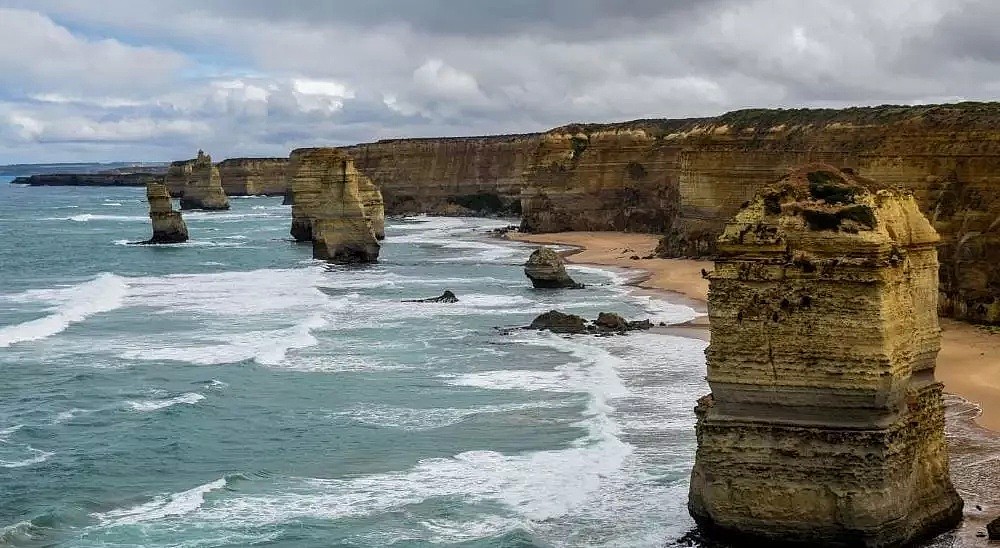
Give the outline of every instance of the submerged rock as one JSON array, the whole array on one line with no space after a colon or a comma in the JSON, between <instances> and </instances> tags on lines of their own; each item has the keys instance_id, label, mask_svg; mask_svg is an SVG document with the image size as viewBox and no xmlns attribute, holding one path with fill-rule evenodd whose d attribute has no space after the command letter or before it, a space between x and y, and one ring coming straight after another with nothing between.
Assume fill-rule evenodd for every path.
<instances>
[{"instance_id":1,"label":"submerged rock","mask_svg":"<svg viewBox=\"0 0 1000 548\"><path fill-rule=\"evenodd\" d=\"M147 183L146 188L147 198L149 205L149 214L152 224L153 234L151 238L141 243L150 244L179 243L189 240L186 224L180 212L173 210L172 203L168 188L164 183Z\"/></svg>"},{"instance_id":2,"label":"submerged rock","mask_svg":"<svg viewBox=\"0 0 1000 548\"><path fill-rule=\"evenodd\" d=\"M568 288L575 289L584 288L583 284L577 283L567 274L563 258L548 247L542 246L535 250L530 256L524 268L525 275L529 278L535 288L547 289Z\"/></svg>"},{"instance_id":3,"label":"submerged rock","mask_svg":"<svg viewBox=\"0 0 1000 548\"><path fill-rule=\"evenodd\" d=\"M199 150L198 155L190 167L191 171L183 192L180 204L182 210L192 209L211 210L228 210L230 206L227 195L223 189L219 169L211 162L211 156Z\"/></svg>"},{"instance_id":4,"label":"submerged rock","mask_svg":"<svg viewBox=\"0 0 1000 548\"><path fill-rule=\"evenodd\" d=\"M441 296L431 298L411 300L405 300L402 302L419 303L454 303L460 301L451 290L445 290Z\"/></svg>"},{"instance_id":5,"label":"submerged rock","mask_svg":"<svg viewBox=\"0 0 1000 548\"><path fill-rule=\"evenodd\" d=\"M951 483L944 431L943 386L933 378L941 338L936 310L938 265L935 248L938 236L909 194L828 166L813 164L798 169L744 205L719 236L714 271L708 274L711 343L706 351L709 393L696 406L698 447L690 484L689 511L701 528L712 535L765 545L791 543L813 546L900 546L918 541L958 524L963 504Z\"/></svg>"}]
</instances>

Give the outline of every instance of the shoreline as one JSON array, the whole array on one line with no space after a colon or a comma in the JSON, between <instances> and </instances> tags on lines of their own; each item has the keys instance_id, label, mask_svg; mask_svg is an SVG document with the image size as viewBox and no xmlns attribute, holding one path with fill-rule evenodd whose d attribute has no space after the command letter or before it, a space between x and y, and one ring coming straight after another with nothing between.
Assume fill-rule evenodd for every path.
<instances>
[{"instance_id":1,"label":"shoreline","mask_svg":"<svg viewBox=\"0 0 1000 548\"><path fill-rule=\"evenodd\" d=\"M942 345L936 370L937 379L945 384L945 432L949 453L950 474L954 485L965 503L962 523L956 528L920 545L929 548L985 545L986 525L1000 513L1000 493L993 488L1000 473L1000 333L989 333L973 325L941 317ZM637 274L626 283L638 292L662 298L676 304L688 304L703 315L691 321L667 327L654 327L651 332L710 340L707 310L707 280L701 279L701 269L711 270L712 261L669 259L631 259L650 255L659 237L645 234L588 232L566 232L542 234L508 233L502 237L511 241L573 247L570 251L561 253L569 263L623 269Z\"/></svg>"},{"instance_id":2,"label":"shoreline","mask_svg":"<svg viewBox=\"0 0 1000 548\"><path fill-rule=\"evenodd\" d=\"M512 241L547 245L570 246L573 250L563 253L568 263L615 267L635 272L636 276L628 283L638 291L666 296L673 302L690 306L702 314L707 314L707 300L708 282L701 277L701 271L713 269L712 261L682 259L638 258L651 255L659 237L655 235L613 232L562 232L537 234L508 233L503 237ZM991 333L974 325L947 318L940 318L942 333L941 348L935 373L937 379L944 383L946 392L956 395L978 407L980 412L973 422L986 429L1000 433L1000 333ZM708 317L704 315L691 321L657 330L708 340Z\"/></svg>"}]
</instances>

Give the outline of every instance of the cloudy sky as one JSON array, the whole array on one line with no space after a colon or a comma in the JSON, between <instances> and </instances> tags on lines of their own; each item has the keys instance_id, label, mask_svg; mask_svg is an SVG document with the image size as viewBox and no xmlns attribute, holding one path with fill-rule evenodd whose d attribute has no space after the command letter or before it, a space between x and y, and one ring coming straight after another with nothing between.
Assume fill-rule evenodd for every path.
<instances>
[{"instance_id":1,"label":"cloudy sky","mask_svg":"<svg viewBox=\"0 0 1000 548\"><path fill-rule=\"evenodd\" d=\"M933 102L996 99L1000 85L1000 2L987 0L101 0L0 0L0 162L166 160L191 156L199 146L216 156L283 155L296 146L352 143L389 137L460 135L537 131L571 122L710 115L737 108Z\"/></svg>"}]
</instances>

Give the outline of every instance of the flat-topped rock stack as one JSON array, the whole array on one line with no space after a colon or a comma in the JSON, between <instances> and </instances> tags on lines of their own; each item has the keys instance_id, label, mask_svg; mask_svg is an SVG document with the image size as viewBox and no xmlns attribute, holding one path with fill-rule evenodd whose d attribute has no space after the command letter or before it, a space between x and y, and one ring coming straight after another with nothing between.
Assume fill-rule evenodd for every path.
<instances>
[{"instance_id":1,"label":"flat-topped rock stack","mask_svg":"<svg viewBox=\"0 0 1000 548\"><path fill-rule=\"evenodd\" d=\"M142 243L150 244L179 243L188 241L188 233L186 225L180 212L173 210L171 198L167 185L161 183L151 182L146 184L146 192L150 210L149 215L151 219L153 234L151 238Z\"/></svg>"},{"instance_id":2,"label":"flat-topped rock stack","mask_svg":"<svg viewBox=\"0 0 1000 548\"><path fill-rule=\"evenodd\" d=\"M944 434L942 387L933 377L941 337L936 312L938 266L935 248L939 238L911 195L820 163L797 169L749 201L726 226L716 245L719 256L709 279L711 343L706 351L710 392L696 407L698 448L690 486L689 511L703 529L719 536L770 543L879 547L905 545L953 526L961 520L962 504L951 483Z\"/></svg>"},{"instance_id":3,"label":"flat-topped rock stack","mask_svg":"<svg viewBox=\"0 0 1000 548\"><path fill-rule=\"evenodd\" d=\"M297 241L313 241L313 258L342 263L363 263L376 261L379 253L378 234L384 232L384 212L380 193L374 185L355 169L353 161L346 153L334 148L295 149L290 156L288 174L289 184L293 197L291 234Z\"/></svg>"},{"instance_id":4,"label":"flat-topped rock stack","mask_svg":"<svg viewBox=\"0 0 1000 548\"><path fill-rule=\"evenodd\" d=\"M190 209L213 210L228 210L230 206L227 196L221 185L221 178L218 168L212 164L211 156L199 150L198 155L191 167L191 173L184 188L180 203L182 210Z\"/></svg>"},{"instance_id":5,"label":"flat-topped rock stack","mask_svg":"<svg viewBox=\"0 0 1000 548\"><path fill-rule=\"evenodd\" d=\"M220 174L222 187L228 196L283 196L287 193L286 170L288 162L288 158L230 158L222 161L217 164Z\"/></svg>"}]
</instances>

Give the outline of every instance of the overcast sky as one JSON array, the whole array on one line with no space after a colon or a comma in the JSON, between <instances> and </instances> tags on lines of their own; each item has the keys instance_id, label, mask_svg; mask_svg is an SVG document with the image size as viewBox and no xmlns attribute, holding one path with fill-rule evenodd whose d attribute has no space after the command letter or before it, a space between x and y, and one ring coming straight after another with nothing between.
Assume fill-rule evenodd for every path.
<instances>
[{"instance_id":1,"label":"overcast sky","mask_svg":"<svg viewBox=\"0 0 1000 548\"><path fill-rule=\"evenodd\" d=\"M0 0L0 162L162 160L190 157L200 147L217 157L285 154L297 146L348 144L388 137L462 135L538 131L571 122L711 115L738 108L941 102L994 99L1000 87L1000 0L281 0Z\"/></svg>"}]
</instances>

